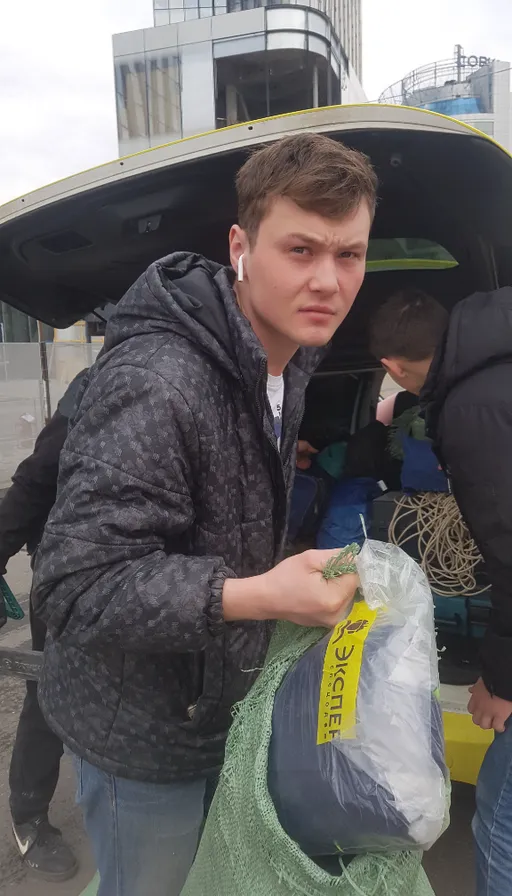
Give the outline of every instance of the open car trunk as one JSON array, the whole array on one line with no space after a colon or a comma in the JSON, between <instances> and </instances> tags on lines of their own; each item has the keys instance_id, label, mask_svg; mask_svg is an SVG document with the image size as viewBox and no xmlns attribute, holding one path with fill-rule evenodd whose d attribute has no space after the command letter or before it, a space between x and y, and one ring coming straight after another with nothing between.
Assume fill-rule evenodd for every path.
<instances>
[{"instance_id":1,"label":"open car trunk","mask_svg":"<svg viewBox=\"0 0 512 896\"><path fill-rule=\"evenodd\" d=\"M378 481L373 471L374 458L381 454L383 445L391 438L390 428L374 421L384 374L378 370L319 373L313 378L306 393L306 405L300 436L321 452L334 446L334 466L319 464L316 456L309 470L297 473L290 525L289 554L317 547L321 549L340 547L357 539L354 515L358 490L368 484L373 491L365 524L369 537L384 541L390 540L390 527L399 501L405 494L399 482L401 464L397 461L393 479ZM480 675L479 654L481 641L489 624L491 608L485 564L481 560L476 570L477 593L469 595L463 593L437 594L435 582L432 583L440 660L441 681L445 684L470 686ZM419 562L420 558L418 539L410 516L398 518L395 529L403 549ZM337 487L348 488L346 510ZM342 530L347 536L343 543L333 538ZM351 489L356 497L352 506L350 496ZM341 467L334 472L339 459ZM361 513L365 501L361 499Z\"/></svg>"},{"instance_id":2,"label":"open car trunk","mask_svg":"<svg viewBox=\"0 0 512 896\"><path fill-rule=\"evenodd\" d=\"M106 303L116 302L150 262L175 250L196 251L221 262L227 262L228 229L236 219L234 175L250 150L284 135L306 130L325 133L369 154L380 180L378 209L372 235L374 240L418 239L441 246L457 264L443 268L378 265L371 267L355 306L337 335L323 369L340 371L376 367L366 348L366 322L374 307L402 284L421 286L449 306L477 289L489 289L512 280L512 158L488 138L449 118L408 108L365 105L315 110L237 126L150 150L107 164L17 199L0 209L0 298L53 327L64 328Z\"/></svg>"},{"instance_id":3,"label":"open car trunk","mask_svg":"<svg viewBox=\"0 0 512 896\"><path fill-rule=\"evenodd\" d=\"M459 300L477 290L490 290L512 282L512 158L490 139L459 122L429 112L368 104L308 111L229 128L154 149L110 163L15 200L0 209L0 299L56 328L64 328L110 303L116 303L150 262L175 250L195 251L220 262L228 262L228 230L236 218L235 173L251 150L281 136L306 130L324 133L368 154L379 176L379 199L366 278L352 311L335 336L331 350L309 387L302 435L320 449L345 439L374 418L382 374L367 348L367 324L376 307L398 289L413 286L427 291L450 309Z\"/></svg>"}]
</instances>

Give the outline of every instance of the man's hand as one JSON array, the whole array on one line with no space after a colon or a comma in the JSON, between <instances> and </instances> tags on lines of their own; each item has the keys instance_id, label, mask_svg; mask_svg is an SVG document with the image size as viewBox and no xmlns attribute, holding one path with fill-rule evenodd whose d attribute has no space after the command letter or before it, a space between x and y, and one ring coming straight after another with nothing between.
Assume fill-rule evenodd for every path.
<instances>
[{"instance_id":1,"label":"man's hand","mask_svg":"<svg viewBox=\"0 0 512 896\"><path fill-rule=\"evenodd\" d=\"M313 447L308 441L302 440L298 440L297 459L296 464L298 469L303 470L308 470L311 466L313 456L318 453L318 450Z\"/></svg>"},{"instance_id":2,"label":"man's hand","mask_svg":"<svg viewBox=\"0 0 512 896\"><path fill-rule=\"evenodd\" d=\"M359 577L352 573L328 580L323 578L322 571L330 558L337 555L339 551L326 551L310 550L287 559L265 574L245 579L226 579L223 590L223 607L225 621L248 620L287 620L303 626L321 626L331 629L344 617L352 602L359 584Z\"/></svg>"},{"instance_id":3,"label":"man's hand","mask_svg":"<svg viewBox=\"0 0 512 896\"><path fill-rule=\"evenodd\" d=\"M512 713L512 702L503 699L496 696L492 696L487 689L481 677L474 686L469 689L471 696L468 706L468 711L473 717L473 722L484 730L494 729L497 733L503 733L505 730L505 724Z\"/></svg>"}]
</instances>

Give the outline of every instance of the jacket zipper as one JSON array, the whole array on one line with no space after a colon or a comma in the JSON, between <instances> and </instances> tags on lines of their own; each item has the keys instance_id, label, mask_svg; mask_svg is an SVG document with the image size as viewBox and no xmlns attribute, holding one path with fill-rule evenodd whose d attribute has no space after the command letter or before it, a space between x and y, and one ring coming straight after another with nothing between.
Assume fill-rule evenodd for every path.
<instances>
[{"instance_id":1,"label":"jacket zipper","mask_svg":"<svg viewBox=\"0 0 512 896\"><path fill-rule=\"evenodd\" d=\"M267 435L265 424L267 416L266 397L266 387L265 378L267 371L267 364L264 360L260 365L260 369L257 382L256 399L256 407L260 424L263 428L263 434L267 453L270 461L269 466L275 497L273 527L274 532L275 554L279 548L285 525L286 509L286 489L282 459L277 444Z\"/></svg>"}]
</instances>

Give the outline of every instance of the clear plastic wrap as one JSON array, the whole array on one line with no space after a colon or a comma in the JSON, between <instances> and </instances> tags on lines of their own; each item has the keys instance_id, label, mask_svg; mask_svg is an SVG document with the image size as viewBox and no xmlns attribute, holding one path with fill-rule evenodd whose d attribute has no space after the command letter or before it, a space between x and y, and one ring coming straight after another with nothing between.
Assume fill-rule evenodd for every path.
<instances>
[{"instance_id":1,"label":"clear plastic wrap","mask_svg":"<svg viewBox=\"0 0 512 896\"><path fill-rule=\"evenodd\" d=\"M390 544L366 541L357 560L363 598L355 603L348 617L310 649L289 670L275 696L268 768L268 788L282 826L308 856L428 849L442 833L446 820L448 780L445 764L442 716L437 695L439 686L432 597L428 582L420 567L400 549Z\"/></svg>"}]
</instances>

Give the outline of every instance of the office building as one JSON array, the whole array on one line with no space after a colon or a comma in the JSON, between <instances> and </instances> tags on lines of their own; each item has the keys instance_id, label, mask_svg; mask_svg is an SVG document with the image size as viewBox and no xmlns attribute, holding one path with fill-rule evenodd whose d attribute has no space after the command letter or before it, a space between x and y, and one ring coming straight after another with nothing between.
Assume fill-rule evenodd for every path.
<instances>
[{"instance_id":1,"label":"office building","mask_svg":"<svg viewBox=\"0 0 512 896\"><path fill-rule=\"evenodd\" d=\"M512 99L510 85L510 63L492 59L486 56L466 55L459 44L452 58L418 68L390 87L381 94L379 101L385 103L395 103L427 109L462 120L493 138L508 150L512 150Z\"/></svg>"},{"instance_id":2,"label":"office building","mask_svg":"<svg viewBox=\"0 0 512 896\"><path fill-rule=\"evenodd\" d=\"M366 101L361 82L361 0L301 0L301 4L259 0L154 0L155 27L116 35L113 40L119 146L121 155L239 122L315 107L345 102Z\"/></svg>"}]
</instances>

